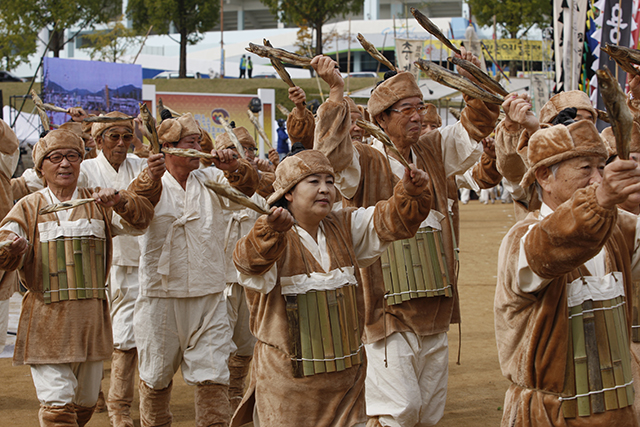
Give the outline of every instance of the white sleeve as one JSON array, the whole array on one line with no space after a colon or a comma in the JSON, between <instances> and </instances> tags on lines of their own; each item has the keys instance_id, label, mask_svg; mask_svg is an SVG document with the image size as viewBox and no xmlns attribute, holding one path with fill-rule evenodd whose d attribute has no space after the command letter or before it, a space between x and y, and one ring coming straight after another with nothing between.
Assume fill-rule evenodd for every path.
<instances>
[{"instance_id":1,"label":"white sleeve","mask_svg":"<svg viewBox=\"0 0 640 427\"><path fill-rule=\"evenodd\" d=\"M9 221L1 227L0 226L0 230L4 230L12 232L21 237L27 240L28 240L28 238L27 234L17 222L13 221Z\"/></svg>"},{"instance_id":2,"label":"white sleeve","mask_svg":"<svg viewBox=\"0 0 640 427\"><path fill-rule=\"evenodd\" d=\"M520 239L520 248L518 260L518 286L522 292L529 293L537 292L549 284L554 279L544 279L533 272L528 264L524 247L525 240L528 235L529 231ZM530 231L533 225L529 226Z\"/></svg>"},{"instance_id":3,"label":"white sleeve","mask_svg":"<svg viewBox=\"0 0 640 427\"><path fill-rule=\"evenodd\" d=\"M359 267L366 267L374 263L378 258L387 248L391 242L383 242L379 237L375 229L373 217L374 219L375 205L367 208L360 208L353 211L351 217L351 227L354 251L359 265Z\"/></svg>"},{"instance_id":4,"label":"white sleeve","mask_svg":"<svg viewBox=\"0 0 640 427\"><path fill-rule=\"evenodd\" d=\"M112 236L128 235L133 236L139 236L144 234L146 230L141 230L132 226L126 221L118 214L114 211L112 211L111 226L111 230Z\"/></svg>"},{"instance_id":5,"label":"white sleeve","mask_svg":"<svg viewBox=\"0 0 640 427\"><path fill-rule=\"evenodd\" d=\"M243 286L252 290L265 294L271 292L275 287L277 280L277 265L275 262L270 269L262 275L248 275L238 272L238 283Z\"/></svg>"},{"instance_id":6,"label":"white sleeve","mask_svg":"<svg viewBox=\"0 0 640 427\"><path fill-rule=\"evenodd\" d=\"M343 170L335 173L335 181L334 183L336 187L345 198L350 199L354 196L359 186L361 174L361 170L359 157L359 153L354 147L353 152L353 157L350 165Z\"/></svg>"},{"instance_id":7,"label":"white sleeve","mask_svg":"<svg viewBox=\"0 0 640 427\"><path fill-rule=\"evenodd\" d=\"M32 193L40 190L44 188L43 179L39 178L36 173L34 169L30 168L25 170L22 175L28 188Z\"/></svg>"},{"instance_id":8,"label":"white sleeve","mask_svg":"<svg viewBox=\"0 0 640 427\"><path fill-rule=\"evenodd\" d=\"M439 130L441 137L441 147L445 172L447 177L463 174L466 170L470 168L479 161L483 151L482 145L469 137L468 133L460 121L453 125L445 127Z\"/></svg>"},{"instance_id":9,"label":"white sleeve","mask_svg":"<svg viewBox=\"0 0 640 427\"><path fill-rule=\"evenodd\" d=\"M465 188L479 192L480 188L478 184L473 177L473 169L469 169L463 173L465 174L459 175L455 175L455 180L457 188Z\"/></svg>"}]
</instances>

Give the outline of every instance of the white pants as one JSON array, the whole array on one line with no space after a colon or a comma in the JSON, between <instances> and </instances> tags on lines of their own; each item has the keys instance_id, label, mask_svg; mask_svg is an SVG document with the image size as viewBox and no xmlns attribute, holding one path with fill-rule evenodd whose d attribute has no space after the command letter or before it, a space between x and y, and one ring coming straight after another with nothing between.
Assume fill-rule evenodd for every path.
<instances>
[{"instance_id":1,"label":"white pants","mask_svg":"<svg viewBox=\"0 0 640 427\"><path fill-rule=\"evenodd\" d=\"M460 188L460 200L463 204L467 204L469 202L471 190L466 188Z\"/></svg>"},{"instance_id":2,"label":"white pants","mask_svg":"<svg viewBox=\"0 0 640 427\"><path fill-rule=\"evenodd\" d=\"M397 427L433 426L442 418L446 400L448 373L448 341L446 333L422 337L409 332L396 332L388 337L386 341L389 367L385 368L385 340L365 345L367 357L367 374L365 382L366 411L368 416L378 416L381 425Z\"/></svg>"},{"instance_id":3,"label":"white pants","mask_svg":"<svg viewBox=\"0 0 640 427\"><path fill-rule=\"evenodd\" d=\"M2 353L4 349L6 343L8 330L8 326L10 303L10 299L5 300L1 300L0 303L0 353Z\"/></svg>"},{"instance_id":4,"label":"white pants","mask_svg":"<svg viewBox=\"0 0 640 427\"><path fill-rule=\"evenodd\" d=\"M228 320L226 303L222 292L211 295L191 298L153 298L140 295L136 303L134 319L134 326L139 358L139 367L140 379L155 390L166 388L179 368L187 385L195 385L206 382L229 384L229 371L227 365L231 348L231 330Z\"/></svg>"},{"instance_id":5,"label":"white pants","mask_svg":"<svg viewBox=\"0 0 640 427\"><path fill-rule=\"evenodd\" d=\"M30 365L32 377L38 399L42 405L53 406L62 406L73 403L85 407L92 407L97 403L103 372L103 361L89 362L57 364Z\"/></svg>"},{"instance_id":6,"label":"white pants","mask_svg":"<svg viewBox=\"0 0 640 427\"><path fill-rule=\"evenodd\" d=\"M110 291L110 313L112 321L113 340L114 348L124 351L129 350L136 347L133 323L135 303L139 293L138 274L138 267L124 266L113 265L110 270L108 287Z\"/></svg>"},{"instance_id":7,"label":"white pants","mask_svg":"<svg viewBox=\"0 0 640 427\"><path fill-rule=\"evenodd\" d=\"M234 355L243 356L252 356L257 339L252 334L250 330L249 323L250 315L246 300L244 288L237 283L228 283L224 293L226 297L229 321L233 334L232 338L233 342L237 348Z\"/></svg>"}]
</instances>

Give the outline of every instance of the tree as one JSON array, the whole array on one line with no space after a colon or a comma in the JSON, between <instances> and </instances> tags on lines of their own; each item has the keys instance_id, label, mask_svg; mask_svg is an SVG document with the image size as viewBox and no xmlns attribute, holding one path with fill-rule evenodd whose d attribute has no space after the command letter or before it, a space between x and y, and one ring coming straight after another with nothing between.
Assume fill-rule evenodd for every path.
<instances>
[{"instance_id":1,"label":"tree","mask_svg":"<svg viewBox=\"0 0 640 427\"><path fill-rule=\"evenodd\" d=\"M494 14L496 18L496 23L503 35L507 35L512 39L523 38L535 24L540 28L544 28L551 25L552 7L552 3L548 0L468 0L469 7L472 15L477 19L477 23L482 26L493 26L493 18ZM510 73L514 74L517 70L517 61L512 61L510 65Z\"/></svg>"},{"instance_id":2,"label":"tree","mask_svg":"<svg viewBox=\"0 0 640 427\"><path fill-rule=\"evenodd\" d=\"M195 44L203 38L202 33L211 30L219 20L219 1L215 0L129 0L127 8L127 14L133 21L134 28L142 32L147 30L150 24L154 26L154 31L161 34L169 34L171 23L180 35L179 45L180 43L179 77L185 78L187 70L187 44Z\"/></svg>"},{"instance_id":3,"label":"tree","mask_svg":"<svg viewBox=\"0 0 640 427\"><path fill-rule=\"evenodd\" d=\"M92 34L85 36L91 43L90 52L90 57L92 60L96 59L107 62L117 62L128 50L131 47L139 41L135 29L127 28L120 20L110 25L108 29L96 32Z\"/></svg>"},{"instance_id":4,"label":"tree","mask_svg":"<svg viewBox=\"0 0 640 427\"><path fill-rule=\"evenodd\" d=\"M28 62L31 54L36 51L36 38L37 34L33 34L27 35L18 28L7 25L7 20L0 14L0 64L5 63L0 67L10 71L22 63Z\"/></svg>"},{"instance_id":5,"label":"tree","mask_svg":"<svg viewBox=\"0 0 640 427\"><path fill-rule=\"evenodd\" d=\"M3 0L0 3L0 15L3 19L8 34L25 37L24 42L19 44L30 54L34 53L36 49L36 41L38 33L45 28L49 28L49 40L45 41L55 57L59 57L59 52L63 49L65 44L71 41L73 37L65 40L64 30L75 27L81 29L91 27L96 24L105 22L121 13L121 2L116 0ZM21 51L18 56L24 55L25 51Z\"/></svg>"},{"instance_id":6,"label":"tree","mask_svg":"<svg viewBox=\"0 0 640 427\"><path fill-rule=\"evenodd\" d=\"M316 38L315 55L321 55L323 50L322 29L323 25L332 18L339 16L345 16L351 13L359 13L363 7L364 0L259 0L268 7L272 13L277 15L281 21L298 26L307 26L313 29L316 34Z\"/></svg>"}]
</instances>

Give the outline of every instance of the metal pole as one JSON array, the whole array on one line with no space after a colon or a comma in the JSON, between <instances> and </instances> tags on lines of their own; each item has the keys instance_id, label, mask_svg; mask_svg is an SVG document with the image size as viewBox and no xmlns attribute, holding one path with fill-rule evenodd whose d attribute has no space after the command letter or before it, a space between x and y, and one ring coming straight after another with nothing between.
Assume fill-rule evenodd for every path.
<instances>
[{"instance_id":1,"label":"metal pole","mask_svg":"<svg viewBox=\"0 0 640 427\"><path fill-rule=\"evenodd\" d=\"M347 64L347 93L350 93L350 86L351 60L351 49L350 51L351 43L351 18L349 18L348 42Z\"/></svg>"},{"instance_id":2,"label":"metal pole","mask_svg":"<svg viewBox=\"0 0 640 427\"><path fill-rule=\"evenodd\" d=\"M223 17L224 9L223 4L223 0L220 0L220 17L221 29L220 27L221 37L220 46L221 46L220 69L220 77L223 78L225 77L225 66L224 62L225 60L223 36L223 27L224 21Z\"/></svg>"}]
</instances>

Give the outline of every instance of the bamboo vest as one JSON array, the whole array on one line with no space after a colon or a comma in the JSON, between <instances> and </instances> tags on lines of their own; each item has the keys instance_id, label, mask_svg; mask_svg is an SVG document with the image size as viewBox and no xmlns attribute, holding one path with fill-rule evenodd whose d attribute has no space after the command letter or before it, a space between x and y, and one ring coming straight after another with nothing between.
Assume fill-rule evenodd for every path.
<instances>
[{"instance_id":1,"label":"bamboo vest","mask_svg":"<svg viewBox=\"0 0 640 427\"><path fill-rule=\"evenodd\" d=\"M361 337L361 328L357 304L357 292L356 264L350 236L345 236L331 221L323 220L328 252L331 254L331 270L325 273L311 253L303 246L296 231L292 230L288 233L287 252L278 264L279 277L282 296L285 300L293 376L298 378L322 373L339 372L362 363L363 359Z\"/></svg>"},{"instance_id":2,"label":"bamboo vest","mask_svg":"<svg viewBox=\"0 0 640 427\"><path fill-rule=\"evenodd\" d=\"M106 273L106 247L105 224L103 220L93 219L78 219L71 221L49 221L38 224L42 269L42 287L44 294L44 302L47 304L70 300L93 299L106 299L105 277Z\"/></svg>"},{"instance_id":3,"label":"bamboo vest","mask_svg":"<svg viewBox=\"0 0 640 427\"><path fill-rule=\"evenodd\" d=\"M453 294L452 288L453 283L449 273L449 269L443 240L441 222L444 216L441 212L432 209L414 237L393 242L381 256L381 262L386 293L385 298L388 305L395 305L414 298L443 296L452 298ZM455 238L453 230L451 235ZM455 254L457 260L457 252Z\"/></svg>"},{"instance_id":4,"label":"bamboo vest","mask_svg":"<svg viewBox=\"0 0 640 427\"><path fill-rule=\"evenodd\" d=\"M633 405L634 397L626 308L623 276L621 272L612 272L603 277L589 276L582 276L567 285L569 311L568 344L567 361L564 390L561 397L564 418L584 417Z\"/></svg>"}]
</instances>

